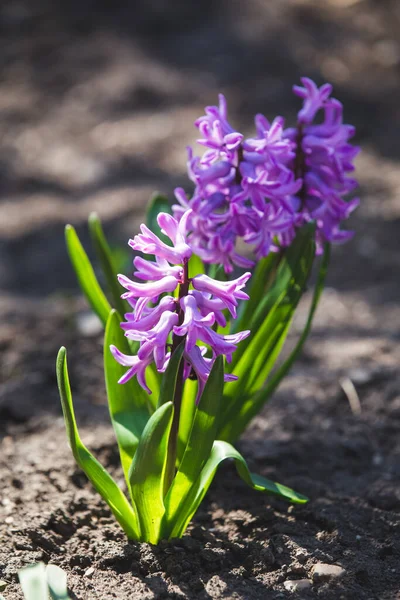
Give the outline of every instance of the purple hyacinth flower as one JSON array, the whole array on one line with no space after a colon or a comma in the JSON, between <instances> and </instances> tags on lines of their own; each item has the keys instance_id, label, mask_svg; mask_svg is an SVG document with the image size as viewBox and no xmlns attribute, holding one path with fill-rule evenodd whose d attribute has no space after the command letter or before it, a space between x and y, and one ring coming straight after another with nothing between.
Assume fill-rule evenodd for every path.
<instances>
[{"instance_id":1,"label":"purple hyacinth flower","mask_svg":"<svg viewBox=\"0 0 400 600\"><path fill-rule=\"evenodd\" d=\"M313 120L316 114L323 106L325 102L332 92L332 86L329 84L325 84L319 88L316 85L312 80L306 77L302 77L301 81L304 87L293 85L293 92L298 96L304 100L303 108L298 112L298 122L302 124L310 124Z\"/></svg>"},{"instance_id":2,"label":"purple hyacinth flower","mask_svg":"<svg viewBox=\"0 0 400 600\"><path fill-rule=\"evenodd\" d=\"M318 232L316 236L318 252L322 249L324 240L336 241L347 236L338 234L341 223L355 206L351 200L348 211L341 205L348 203L347 195L357 186L357 181L347 176L354 168L353 162L359 148L350 145L349 140L354 134L354 127L342 123L343 107L339 101L330 97L332 87L329 83L318 87L311 79L302 77L302 86L294 86L293 92L303 100L303 105L298 114L297 127L285 129L283 117L276 117L272 122L259 113L255 118L256 136L245 139L228 121L226 99L220 94L219 106L207 107L204 115L195 122L202 137L197 141L207 149L201 158L195 156L189 148L188 173L196 188L190 200L180 187L174 192L179 203L173 207L174 215L180 220L189 208L193 211L187 222L186 230L191 247L207 263L222 264L226 273L232 272L234 265L246 268L252 266L248 258L238 251L237 242L241 240L252 245L257 258L261 258L273 250L278 250L291 244L298 228L308 221L316 220ZM274 231L271 225L286 223L281 217L287 213L292 213L292 222ZM323 123L314 124L314 119L323 112ZM323 197L322 188L330 190Z\"/></svg>"},{"instance_id":3,"label":"purple hyacinth flower","mask_svg":"<svg viewBox=\"0 0 400 600\"><path fill-rule=\"evenodd\" d=\"M193 209L188 209L179 221L170 215L162 213L158 216L158 223L173 245L168 246L146 227L141 227L141 233L130 242L131 247L155 254L155 262L139 257L135 258L136 275L142 282L138 283L123 275L118 276L119 281L128 291L121 296L128 299L134 311L125 314L126 321L121 324L127 338L140 343L136 356L127 356L112 345L111 350L116 360L129 369L120 380L121 384L136 375L141 386L150 394L145 377L146 368L153 362L158 372L164 372L168 365L172 350L181 338L185 340L183 373L187 377L192 376L194 372L198 380L198 399L217 356L223 354L230 361L237 344L251 332L246 331L230 335L220 335L213 329L214 323L225 327L226 321L223 311L227 309L236 316L237 301L248 297L243 288L249 277L250 272L231 282L218 282L204 275L189 277L188 264L192 251L187 241L186 231L194 216ZM231 375L225 375L225 381L232 381ZM198 349L197 343L202 342L202 351ZM177 289L178 295L172 295ZM160 295L167 294L159 299Z\"/></svg>"},{"instance_id":4,"label":"purple hyacinth flower","mask_svg":"<svg viewBox=\"0 0 400 600\"><path fill-rule=\"evenodd\" d=\"M194 346L189 352L185 352L185 357L189 365L197 375L198 383L198 387L196 399L196 404L198 404L213 365L214 359L205 356L207 349L204 347ZM230 374L224 374L224 382L229 382L237 380L237 376ZM188 368L188 374L190 371Z\"/></svg>"},{"instance_id":5,"label":"purple hyacinth flower","mask_svg":"<svg viewBox=\"0 0 400 600\"><path fill-rule=\"evenodd\" d=\"M146 254L152 254L156 257L167 261L175 265L182 264L185 259L189 259L192 254L192 250L186 242L185 237L186 222L190 215L190 210L182 216L179 223L170 215L166 213L160 213L157 218L157 222L161 229L170 239L173 244L172 247L165 243L143 223L140 228L142 233L138 235L132 240L129 241L129 245L135 250L141 251Z\"/></svg>"},{"instance_id":6,"label":"purple hyacinth flower","mask_svg":"<svg viewBox=\"0 0 400 600\"><path fill-rule=\"evenodd\" d=\"M349 144L349 140L355 133L355 127L343 123L343 106L338 100L329 97L333 87L327 84L319 88L310 79L302 78L303 88L295 86L293 91L304 100L303 108L299 111L297 129L287 130L285 135L297 144L296 161L300 168L303 185L299 193L300 211L304 221L314 219L317 225L316 239L318 253L322 252L324 241L342 243L351 237L351 232L345 232L340 229L341 222L346 219L358 204L358 199L348 200L347 195L358 185L355 179L347 177L347 173L354 170L353 161L360 149ZM323 122L318 124L312 123L319 111L323 112Z\"/></svg>"}]
</instances>

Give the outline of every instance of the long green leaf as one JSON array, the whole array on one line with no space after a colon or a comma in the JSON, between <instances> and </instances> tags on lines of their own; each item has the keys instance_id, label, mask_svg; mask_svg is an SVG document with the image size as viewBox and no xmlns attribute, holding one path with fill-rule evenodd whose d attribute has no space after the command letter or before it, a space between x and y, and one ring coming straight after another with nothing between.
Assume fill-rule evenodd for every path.
<instances>
[{"instance_id":1,"label":"long green leaf","mask_svg":"<svg viewBox=\"0 0 400 600\"><path fill-rule=\"evenodd\" d=\"M85 473L95 488L109 506L115 517L129 538L135 540L140 539L139 526L136 514L121 490L109 474L87 449L82 442L79 435L76 423L68 374L66 350L63 346L59 352L57 359L57 379L68 439L75 460Z\"/></svg>"},{"instance_id":2,"label":"long green leaf","mask_svg":"<svg viewBox=\"0 0 400 600\"><path fill-rule=\"evenodd\" d=\"M238 313L238 318L232 321L233 328L232 331L235 332L248 329L250 327L253 316L261 301L266 294L270 285L273 283L274 275L282 257L281 253L276 253L270 252L266 257L258 261L254 272L246 289L249 299L241 304Z\"/></svg>"},{"instance_id":3,"label":"long green leaf","mask_svg":"<svg viewBox=\"0 0 400 600\"><path fill-rule=\"evenodd\" d=\"M297 503L303 503L307 502L307 497L299 494L287 487L269 480L258 475L250 473L245 460L235 448L226 442L218 440L214 442L210 456L208 460L190 491L185 500L181 505L174 524L170 537L181 537L190 521L195 513L209 488L219 465L223 461L227 459L234 459L238 473L243 480L251 487L256 490L277 495L290 502Z\"/></svg>"},{"instance_id":4,"label":"long green leaf","mask_svg":"<svg viewBox=\"0 0 400 600\"><path fill-rule=\"evenodd\" d=\"M233 355L232 361L229 366L231 372L236 372L236 366L251 344L255 333L260 329L272 310L276 310L280 303L287 303L287 296L297 291L299 299L305 286L310 273L315 253L315 244L314 240L315 224L310 223L299 230L293 243L288 249L281 253L275 276L269 289L260 298L258 289L256 286L256 297L258 297L258 303L253 303L251 296L249 300L252 306L251 318L246 327L252 331L253 335L242 341ZM274 318L270 318L270 323L274 323Z\"/></svg>"},{"instance_id":5,"label":"long green leaf","mask_svg":"<svg viewBox=\"0 0 400 600\"><path fill-rule=\"evenodd\" d=\"M223 357L219 355L214 364L200 399L194 418L187 445L179 468L165 499L166 512L165 517L165 528L163 528L163 535L168 536L173 525L175 517L183 500L187 495L209 457L217 432L219 410L223 392L224 380L224 374Z\"/></svg>"},{"instance_id":6,"label":"long green leaf","mask_svg":"<svg viewBox=\"0 0 400 600\"><path fill-rule=\"evenodd\" d=\"M149 410L148 395L138 383L135 376L124 384L117 384L126 369L115 360L110 351L110 345L114 345L124 353L129 354L129 345L120 326L120 318L116 310L111 310L106 327L104 343L104 361L105 379L110 415L119 447L121 462L127 483L129 484L128 472L138 445L140 437L152 411Z\"/></svg>"},{"instance_id":7,"label":"long green leaf","mask_svg":"<svg viewBox=\"0 0 400 600\"><path fill-rule=\"evenodd\" d=\"M309 227L299 231L297 239L297 249L302 252L298 257L294 256L291 247L281 260L276 280L269 293L275 298L274 304L270 307L263 321L253 329L253 334L245 342L246 344L243 351L243 341L239 346L229 367L239 379L226 386L225 399L225 408L222 419L223 427L218 436L224 439L234 439L227 433L230 428L239 428L238 416L246 400L257 391L267 378L275 363L285 342L295 310L300 299L312 268L315 251L315 244L313 240L313 228ZM286 282L283 287L280 282L279 272ZM279 288L280 295L276 296ZM257 323L259 317L255 316Z\"/></svg>"},{"instance_id":8,"label":"long green leaf","mask_svg":"<svg viewBox=\"0 0 400 600\"><path fill-rule=\"evenodd\" d=\"M311 272L315 255L315 245L313 237L314 232L314 228L304 230L304 236L300 237L302 244L302 253L299 258L295 258L288 252L287 260L291 270L292 276L285 300L274 307L275 319L274 327L272 335L275 339L271 349L256 357L252 367L251 390L258 390L263 384L274 366L286 339L290 328L291 322L298 304L302 296Z\"/></svg>"},{"instance_id":9,"label":"long green leaf","mask_svg":"<svg viewBox=\"0 0 400 600\"><path fill-rule=\"evenodd\" d=\"M281 256L273 283L267 293L261 300L255 310L251 323L251 328L257 328L263 320L284 290L286 290L290 284L296 283L303 289L308 278L315 255L315 232L316 226L314 222L310 222L302 227L297 233L294 241L289 247L281 251Z\"/></svg>"},{"instance_id":10,"label":"long green leaf","mask_svg":"<svg viewBox=\"0 0 400 600\"><path fill-rule=\"evenodd\" d=\"M179 423L177 458L178 465L180 464L186 447L192 426L195 412L197 410L196 403L196 399L198 387L198 381L187 378L184 384L180 418Z\"/></svg>"},{"instance_id":11,"label":"long green leaf","mask_svg":"<svg viewBox=\"0 0 400 600\"><path fill-rule=\"evenodd\" d=\"M160 539L162 519L165 511L163 498L164 480L166 466L168 442L173 416L173 402L167 402L158 408L150 418L143 432L135 455L133 459L129 474L132 498L137 506L142 535L141 540L156 544Z\"/></svg>"},{"instance_id":12,"label":"long green leaf","mask_svg":"<svg viewBox=\"0 0 400 600\"><path fill-rule=\"evenodd\" d=\"M104 234L100 219L96 213L92 213L89 217L88 223L93 245L100 263L107 285L111 295L114 306L119 313L123 316L129 307L127 305L121 297L122 290L117 278L117 274L114 269L111 251Z\"/></svg>"},{"instance_id":13,"label":"long green leaf","mask_svg":"<svg viewBox=\"0 0 400 600\"><path fill-rule=\"evenodd\" d=\"M45 566L42 562L26 567L18 572L19 580L24 594L25 600L48 600L48 587Z\"/></svg>"},{"instance_id":14,"label":"long green leaf","mask_svg":"<svg viewBox=\"0 0 400 600\"><path fill-rule=\"evenodd\" d=\"M173 352L170 358L169 363L162 380L158 402L158 408L167 402L173 401L175 396L175 392L179 370L179 367L181 363L185 345L186 344L182 341Z\"/></svg>"},{"instance_id":15,"label":"long green leaf","mask_svg":"<svg viewBox=\"0 0 400 600\"><path fill-rule=\"evenodd\" d=\"M325 244L324 253L316 282L313 296L308 315L305 327L294 349L286 360L276 372L262 392L264 392L269 395L274 391L284 377L288 372L299 355L308 336L310 331L315 313L324 288L330 257L330 244Z\"/></svg>"},{"instance_id":16,"label":"long green leaf","mask_svg":"<svg viewBox=\"0 0 400 600\"><path fill-rule=\"evenodd\" d=\"M52 600L70 600L67 589L67 576L65 572L59 567L56 565L50 564L46 566L46 575L50 593Z\"/></svg>"},{"instance_id":17,"label":"long green leaf","mask_svg":"<svg viewBox=\"0 0 400 600\"><path fill-rule=\"evenodd\" d=\"M81 244L75 230L71 225L67 225L65 229L65 235L68 252L74 269L77 276L80 287L90 305L102 322L105 328L111 307L100 286L88 257Z\"/></svg>"},{"instance_id":18,"label":"long green leaf","mask_svg":"<svg viewBox=\"0 0 400 600\"><path fill-rule=\"evenodd\" d=\"M260 411L262 407L268 400L278 386L280 382L286 375L299 355L309 334L314 316L324 287L330 256L330 245L326 244L317 279L314 290L313 296L305 326L297 343L287 358L262 388L255 394L242 399L241 405L234 419L225 421L224 425L220 433L221 439L232 442L236 440L246 428L249 423ZM274 356L272 362L276 362Z\"/></svg>"}]
</instances>

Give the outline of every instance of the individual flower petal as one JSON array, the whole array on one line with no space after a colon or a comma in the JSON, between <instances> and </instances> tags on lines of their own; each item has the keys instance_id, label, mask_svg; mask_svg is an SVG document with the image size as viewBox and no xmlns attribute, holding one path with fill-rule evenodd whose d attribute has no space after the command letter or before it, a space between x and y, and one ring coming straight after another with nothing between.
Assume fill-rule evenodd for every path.
<instances>
[{"instance_id":1,"label":"individual flower petal","mask_svg":"<svg viewBox=\"0 0 400 600\"><path fill-rule=\"evenodd\" d=\"M176 306L177 300L171 296L164 296L160 301L158 305L152 309L150 313L138 320L136 312L130 313L126 313L125 316L126 322L121 323L121 328L126 331L132 329L146 332L153 328L159 320L164 311L172 311Z\"/></svg>"},{"instance_id":2,"label":"individual flower petal","mask_svg":"<svg viewBox=\"0 0 400 600\"><path fill-rule=\"evenodd\" d=\"M121 365L130 367L126 373L118 380L119 385L125 383L134 376L136 375L141 386L146 392L150 394L152 393L146 382L145 375L145 371L147 367L152 361L152 356L150 355L143 359L141 359L137 356L128 356L119 351L115 346L111 345L110 350L114 357Z\"/></svg>"},{"instance_id":3,"label":"individual flower petal","mask_svg":"<svg viewBox=\"0 0 400 600\"><path fill-rule=\"evenodd\" d=\"M171 266L167 260L156 257L156 262L150 261L138 256L134 259L133 263L137 270L134 274L136 278L144 280L160 280L167 276L174 276L178 282L182 279L183 274L183 270L182 266Z\"/></svg>"},{"instance_id":4,"label":"individual flower petal","mask_svg":"<svg viewBox=\"0 0 400 600\"><path fill-rule=\"evenodd\" d=\"M192 285L196 290L209 293L223 301L226 307L231 313L234 318L236 317L237 300L242 299L247 299L250 297L242 290L248 280L251 276L251 273L246 273L234 280L224 282L215 280L205 275L201 275L195 276L192 280Z\"/></svg>"},{"instance_id":5,"label":"individual flower petal","mask_svg":"<svg viewBox=\"0 0 400 600\"><path fill-rule=\"evenodd\" d=\"M132 281L124 275L119 274L118 279L119 283L129 292L123 294L122 298L127 298L130 296L137 296L149 298L154 298L162 293L175 291L179 281L173 275L167 276L160 280L146 283L137 283Z\"/></svg>"},{"instance_id":6,"label":"individual flower petal","mask_svg":"<svg viewBox=\"0 0 400 600\"><path fill-rule=\"evenodd\" d=\"M129 241L129 245L135 250L141 251L146 254L153 254L157 257L164 259L173 264L181 264L191 256L192 252L187 243L183 241L182 232L185 222L180 229L178 224L174 218L162 212L158 217L158 221L165 225L173 236L170 240L176 242L176 246L169 246L165 243L144 224L140 227L142 233L134 237L134 239ZM189 218L190 215L186 215L185 219Z\"/></svg>"},{"instance_id":7,"label":"individual flower petal","mask_svg":"<svg viewBox=\"0 0 400 600\"><path fill-rule=\"evenodd\" d=\"M197 377L198 382L198 386L196 400L196 404L198 404L215 360L215 358L208 358L204 356L204 352L199 346L195 346L189 351L185 350L184 355L185 360L190 364ZM238 380L236 376L231 374L224 374L224 381L227 382Z\"/></svg>"},{"instance_id":8,"label":"individual flower petal","mask_svg":"<svg viewBox=\"0 0 400 600\"><path fill-rule=\"evenodd\" d=\"M304 99L304 103L303 107L298 114L298 122L307 124L311 123L315 115L318 111L322 107L332 91L332 86L329 84L324 84L319 89L312 80L306 77L302 77L301 81L304 87L297 86L293 86L293 92L298 96Z\"/></svg>"}]
</instances>

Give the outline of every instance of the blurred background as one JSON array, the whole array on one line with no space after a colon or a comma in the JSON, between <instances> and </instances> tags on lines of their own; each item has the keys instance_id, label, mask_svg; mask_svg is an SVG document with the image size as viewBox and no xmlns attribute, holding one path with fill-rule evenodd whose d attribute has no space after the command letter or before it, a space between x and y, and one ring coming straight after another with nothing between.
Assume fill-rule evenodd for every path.
<instances>
[{"instance_id":1,"label":"blurred background","mask_svg":"<svg viewBox=\"0 0 400 600\"><path fill-rule=\"evenodd\" d=\"M290 90L302 75L334 84L334 95L345 104L345 120L357 126L355 142L364 148L356 163L362 202L349 224L357 231L353 242L334 250L327 291L314 329L314 342L307 350L328 369L379 368L396 364L399 329L398 293L400 198L400 3L396 0L207 0L203 1L3 0L0 6L0 322L0 350L4 354L0 374L0 415L19 420L41 405L56 402L53 357L60 344L69 342L68 316L84 309L64 245L63 228L68 221L76 226L84 244L89 244L86 223L90 211L98 211L113 246L123 246L138 230L150 194L157 188L173 200L173 189L179 184L191 190L185 174L186 147L197 139L193 122L207 104L215 104L220 90L228 97L231 120L245 135L253 132L253 114L285 115L290 126L300 105ZM92 341L74 352L91 365L85 377L98 379ZM86 323L78 334L95 334ZM96 385L89 393L96 397Z\"/></svg>"}]
</instances>

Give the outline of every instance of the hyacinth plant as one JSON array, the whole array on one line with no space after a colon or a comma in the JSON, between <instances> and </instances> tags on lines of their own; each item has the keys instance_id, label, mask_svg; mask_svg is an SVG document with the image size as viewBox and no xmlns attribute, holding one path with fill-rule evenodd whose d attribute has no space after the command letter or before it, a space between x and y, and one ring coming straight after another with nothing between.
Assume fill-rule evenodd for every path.
<instances>
[{"instance_id":1,"label":"hyacinth plant","mask_svg":"<svg viewBox=\"0 0 400 600\"><path fill-rule=\"evenodd\" d=\"M319 88L310 79L302 78L303 87L294 86L294 93L304 100L294 129L285 129L282 116L270 123L262 114L255 117L257 137L246 139L228 123L226 101L222 95L218 107L206 107L206 114L195 122L202 137L197 141L208 150L199 158L189 148L188 173L195 186L191 198L180 188L174 191L179 204L170 207L166 198L155 194L148 210L147 223L128 244L138 254L133 260L135 281L117 273L98 216L90 215L89 228L109 292L109 301L72 226L66 226L67 247L82 290L105 327L104 364L108 402L130 500L81 442L75 420L64 347L60 351L57 363L58 382L69 442L76 460L107 503L129 538L157 544L163 538L181 537L209 487L219 464L227 458L234 459L239 475L254 489L278 495L291 502L305 502L307 498L286 487L251 473L233 444L266 402L295 361L307 337L324 284L329 258L330 244L344 242L353 234L340 226L359 202L347 196L356 186L356 181L348 177L358 150L348 142L355 129L342 123L342 105L332 97L329 83ZM308 317L300 337L284 361L276 364L317 256L322 254ZM254 255L250 258L246 246L250 244Z\"/></svg>"}]
</instances>

